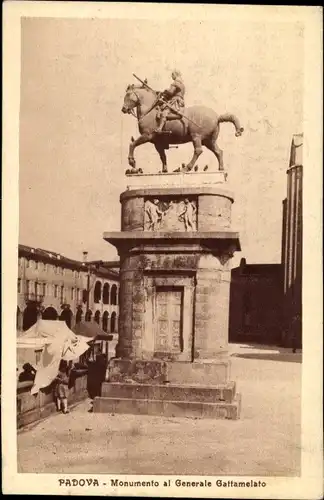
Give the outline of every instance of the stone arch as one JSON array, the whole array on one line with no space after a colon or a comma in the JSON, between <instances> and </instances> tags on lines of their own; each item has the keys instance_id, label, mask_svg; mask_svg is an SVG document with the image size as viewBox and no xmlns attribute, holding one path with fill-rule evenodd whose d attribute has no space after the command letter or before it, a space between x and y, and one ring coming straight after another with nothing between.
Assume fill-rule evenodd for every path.
<instances>
[{"instance_id":1,"label":"stone arch","mask_svg":"<svg viewBox=\"0 0 324 500\"><path fill-rule=\"evenodd\" d=\"M111 288L111 305L117 305L117 287L114 283Z\"/></svg>"},{"instance_id":2,"label":"stone arch","mask_svg":"<svg viewBox=\"0 0 324 500\"><path fill-rule=\"evenodd\" d=\"M85 320L86 322L90 322L92 317L92 311L90 310L88 310L85 315Z\"/></svg>"},{"instance_id":3,"label":"stone arch","mask_svg":"<svg viewBox=\"0 0 324 500\"><path fill-rule=\"evenodd\" d=\"M113 312L111 316L111 333L116 333L116 312Z\"/></svg>"},{"instance_id":4,"label":"stone arch","mask_svg":"<svg viewBox=\"0 0 324 500\"><path fill-rule=\"evenodd\" d=\"M100 281L96 281L94 289L94 301L95 303L99 303L101 299L102 291L102 286Z\"/></svg>"},{"instance_id":5,"label":"stone arch","mask_svg":"<svg viewBox=\"0 0 324 500\"><path fill-rule=\"evenodd\" d=\"M25 309L23 315L23 331L27 330L33 325L37 322L38 316L38 311L36 305L28 305Z\"/></svg>"},{"instance_id":6,"label":"stone arch","mask_svg":"<svg viewBox=\"0 0 324 500\"><path fill-rule=\"evenodd\" d=\"M94 321L98 324L100 324L100 312L98 309L95 313L94 317Z\"/></svg>"},{"instance_id":7,"label":"stone arch","mask_svg":"<svg viewBox=\"0 0 324 500\"><path fill-rule=\"evenodd\" d=\"M71 309L67 308L64 308L62 312L59 319L61 320L59 321L65 321L66 325L70 328L71 328L72 320L73 313L72 313Z\"/></svg>"},{"instance_id":8,"label":"stone arch","mask_svg":"<svg viewBox=\"0 0 324 500\"><path fill-rule=\"evenodd\" d=\"M107 305L108 303L109 305L109 296L110 288L109 283L105 283L103 287L103 304Z\"/></svg>"},{"instance_id":9,"label":"stone arch","mask_svg":"<svg viewBox=\"0 0 324 500\"><path fill-rule=\"evenodd\" d=\"M58 314L55 308L54 308L50 306L46 308L42 314L42 318L45 320L57 320L58 316Z\"/></svg>"}]
</instances>

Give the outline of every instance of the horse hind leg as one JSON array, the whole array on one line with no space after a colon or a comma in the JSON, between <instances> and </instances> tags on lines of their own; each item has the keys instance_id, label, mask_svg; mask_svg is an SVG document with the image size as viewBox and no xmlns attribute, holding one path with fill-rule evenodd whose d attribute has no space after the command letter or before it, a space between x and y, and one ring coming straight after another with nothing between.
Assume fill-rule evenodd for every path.
<instances>
[{"instance_id":1,"label":"horse hind leg","mask_svg":"<svg viewBox=\"0 0 324 500\"><path fill-rule=\"evenodd\" d=\"M203 152L202 147L201 137L200 136L192 139L192 140L194 147L194 153L192 158L188 165L187 165L182 169L186 171L191 171L195 164L197 160L202 153Z\"/></svg>"},{"instance_id":2,"label":"horse hind leg","mask_svg":"<svg viewBox=\"0 0 324 500\"><path fill-rule=\"evenodd\" d=\"M223 171L224 170L223 159L223 152L218 146L213 138L211 138L204 141L204 145L211 151L213 152L216 157L218 161L219 167L219 171Z\"/></svg>"}]
</instances>

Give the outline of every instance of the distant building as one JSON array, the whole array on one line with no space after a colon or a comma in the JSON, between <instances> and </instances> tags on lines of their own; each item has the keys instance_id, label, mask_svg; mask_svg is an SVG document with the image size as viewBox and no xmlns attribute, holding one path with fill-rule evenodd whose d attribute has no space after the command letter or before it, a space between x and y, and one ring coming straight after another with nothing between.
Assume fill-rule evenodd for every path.
<instances>
[{"instance_id":1,"label":"distant building","mask_svg":"<svg viewBox=\"0 0 324 500\"><path fill-rule=\"evenodd\" d=\"M293 135L289 165L287 172L287 196L283 203L282 251L282 262L284 270L284 280L283 284L284 294L284 319L282 337L282 343L286 346L301 348L302 344L302 229L302 204L303 182L303 134Z\"/></svg>"},{"instance_id":2,"label":"distant building","mask_svg":"<svg viewBox=\"0 0 324 500\"><path fill-rule=\"evenodd\" d=\"M247 264L243 258L239 267L232 270L231 275L230 302L229 339L233 342L242 342L247 341L268 344L278 344L288 347L301 348L302 344L302 184L303 166L302 158L303 134L293 136L287 175L287 197L283 202L282 237L282 255L281 264Z\"/></svg>"},{"instance_id":3,"label":"distant building","mask_svg":"<svg viewBox=\"0 0 324 500\"><path fill-rule=\"evenodd\" d=\"M113 333L117 332L118 327L119 291L119 262L111 262L106 265L102 262L85 262L73 260L51 251L19 245L18 257L17 310L17 330L26 330L36 322L38 317L45 319L66 321L69 328L82 321L96 321L104 331Z\"/></svg>"},{"instance_id":4,"label":"distant building","mask_svg":"<svg viewBox=\"0 0 324 500\"><path fill-rule=\"evenodd\" d=\"M247 264L245 259L241 259L240 266L232 270L231 275L230 300L229 333L229 338L230 342L253 342L267 344L278 344L281 340L283 296L282 283L282 268L281 264Z\"/></svg>"}]
</instances>

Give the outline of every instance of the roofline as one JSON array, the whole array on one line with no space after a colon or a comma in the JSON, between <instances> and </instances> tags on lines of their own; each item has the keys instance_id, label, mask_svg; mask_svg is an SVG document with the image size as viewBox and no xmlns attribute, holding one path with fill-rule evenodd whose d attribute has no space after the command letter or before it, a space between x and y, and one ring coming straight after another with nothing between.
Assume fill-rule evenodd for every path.
<instances>
[{"instance_id":1,"label":"roofline","mask_svg":"<svg viewBox=\"0 0 324 500\"><path fill-rule=\"evenodd\" d=\"M18 255L19 257L23 255L30 258L32 260L36 260L49 263L54 263L58 266L70 268L76 270L83 271L87 271L89 267L97 276L104 277L110 277L114 279L119 279L119 273L111 269L101 266L98 269L96 264L103 263L103 261L95 261L86 263L82 261L78 261L73 259L68 258L58 253L43 249L39 248L30 247L19 243L18 248Z\"/></svg>"}]
</instances>

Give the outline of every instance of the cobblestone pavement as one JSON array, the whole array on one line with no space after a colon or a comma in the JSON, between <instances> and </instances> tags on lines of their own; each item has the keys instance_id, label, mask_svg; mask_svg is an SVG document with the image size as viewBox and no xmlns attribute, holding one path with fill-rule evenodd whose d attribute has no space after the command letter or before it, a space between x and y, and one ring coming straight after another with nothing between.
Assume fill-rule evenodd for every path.
<instances>
[{"instance_id":1,"label":"cobblestone pavement","mask_svg":"<svg viewBox=\"0 0 324 500\"><path fill-rule=\"evenodd\" d=\"M37 424L24 429L18 433L18 472L68 473L93 473L211 475L295 476L300 474L300 436L301 432L300 419L301 353L292 354L290 350L259 346L230 345L232 362L231 379L236 380L238 392L242 393L242 406L241 419L237 421L156 417L149 416L98 414L89 413L90 400L83 402L74 408L69 415L56 414Z\"/></svg>"}]
</instances>

